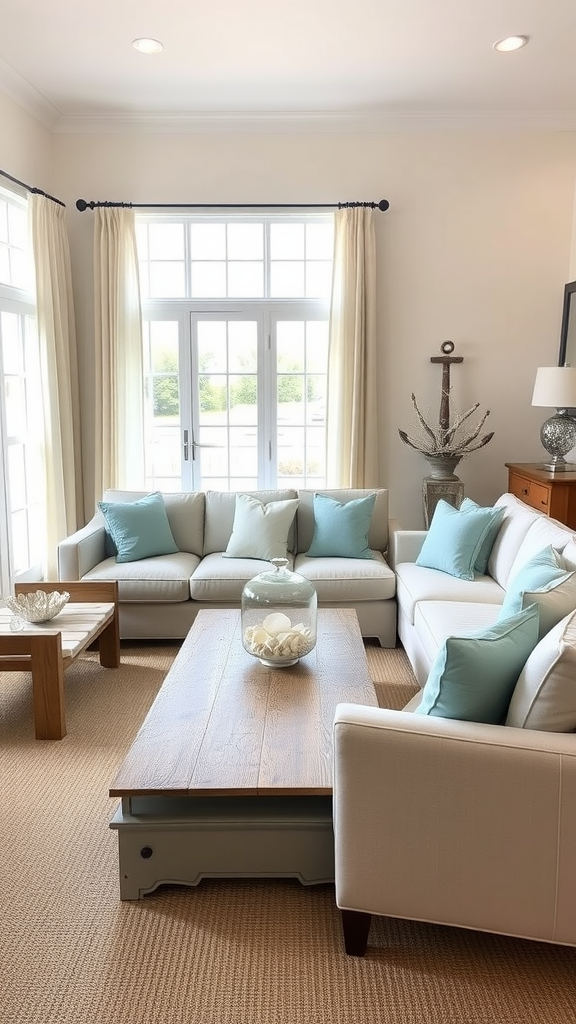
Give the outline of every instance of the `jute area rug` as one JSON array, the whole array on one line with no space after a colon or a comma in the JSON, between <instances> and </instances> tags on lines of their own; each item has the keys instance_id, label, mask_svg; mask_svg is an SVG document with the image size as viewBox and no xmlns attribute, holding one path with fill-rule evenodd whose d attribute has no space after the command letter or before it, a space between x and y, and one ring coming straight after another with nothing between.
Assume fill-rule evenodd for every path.
<instances>
[{"instance_id":1,"label":"jute area rug","mask_svg":"<svg viewBox=\"0 0 576 1024\"><path fill-rule=\"evenodd\" d=\"M413 922L378 919L373 923L365 960L345 956L332 885L305 888L293 880L205 880L197 888L165 887L135 903L122 903L118 897L116 835L107 827L116 803L107 797L108 785L142 721L175 654L176 646L123 645L121 669L104 670L90 653L65 674L68 734L62 742L36 742L33 738L30 677L24 673L0 676L1 865L0 870L0 1024L379 1024L573 1024L576 1020L576 950ZM381 703L400 708L416 690L404 653L368 646L369 661Z\"/></svg>"}]
</instances>

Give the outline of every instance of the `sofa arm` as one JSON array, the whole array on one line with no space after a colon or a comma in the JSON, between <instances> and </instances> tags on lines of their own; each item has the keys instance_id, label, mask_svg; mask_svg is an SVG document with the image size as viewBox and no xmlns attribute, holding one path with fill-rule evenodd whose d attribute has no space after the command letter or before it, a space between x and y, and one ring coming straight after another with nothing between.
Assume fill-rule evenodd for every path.
<instances>
[{"instance_id":1,"label":"sofa arm","mask_svg":"<svg viewBox=\"0 0 576 1024\"><path fill-rule=\"evenodd\" d=\"M455 721L342 703L336 710L334 729L334 817L337 905L343 909L461 926L557 942L576 943L576 882L573 869L576 858L576 736Z\"/></svg>"},{"instance_id":2,"label":"sofa arm","mask_svg":"<svg viewBox=\"0 0 576 1024\"><path fill-rule=\"evenodd\" d=\"M58 580L80 580L91 569L106 558L105 541L105 531L102 516L96 515L87 525L59 543L58 548Z\"/></svg>"},{"instance_id":3,"label":"sofa arm","mask_svg":"<svg viewBox=\"0 0 576 1024\"><path fill-rule=\"evenodd\" d=\"M389 545L389 562L392 569L402 562L414 562L420 551L427 533L425 530L404 530L399 529L391 531Z\"/></svg>"}]
</instances>

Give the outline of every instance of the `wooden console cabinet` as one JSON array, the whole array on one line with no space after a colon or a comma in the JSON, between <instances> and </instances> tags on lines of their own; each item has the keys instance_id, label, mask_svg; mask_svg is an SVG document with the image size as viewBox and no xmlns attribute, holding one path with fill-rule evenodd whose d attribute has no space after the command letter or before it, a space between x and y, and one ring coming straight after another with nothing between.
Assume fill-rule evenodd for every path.
<instances>
[{"instance_id":1,"label":"wooden console cabinet","mask_svg":"<svg viewBox=\"0 0 576 1024\"><path fill-rule=\"evenodd\" d=\"M505 463L508 470L508 491L530 506L561 522L576 532L576 472L554 472L544 469L538 464L517 464Z\"/></svg>"}]
</instances>

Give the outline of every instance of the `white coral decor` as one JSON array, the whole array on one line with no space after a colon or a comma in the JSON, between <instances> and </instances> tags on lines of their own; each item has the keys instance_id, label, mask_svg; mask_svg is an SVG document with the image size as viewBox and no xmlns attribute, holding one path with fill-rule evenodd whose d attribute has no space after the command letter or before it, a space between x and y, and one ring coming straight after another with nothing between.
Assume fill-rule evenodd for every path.
<instances>
[{"instance_id":1,"label":"white coral decor","mask_svg":"<svg viewBox=\"0 0 576 1024\"><path fill-rule=\"evenodd\" d=\"M315 640L312 635L311 630L302 623L292 625L290 618L283 613L275 612L265 617L261 625L247 627L244 633L245 644L251 653L261 658L272 659L299 658L309 653L315 645Z\"/></svg>"},{"instance_id":2,"label":"white coral decor","mask_svg":"<svg viewBox=\"0 0 576 1024\"><path fill-rule=\"evenodd\" d=\"M47 621L58 615L69 599L70 595L66 592L48 591L39 590L6 598L6 605L14 614L31 623L38 623Z\"/></svg>"}]
</instances>

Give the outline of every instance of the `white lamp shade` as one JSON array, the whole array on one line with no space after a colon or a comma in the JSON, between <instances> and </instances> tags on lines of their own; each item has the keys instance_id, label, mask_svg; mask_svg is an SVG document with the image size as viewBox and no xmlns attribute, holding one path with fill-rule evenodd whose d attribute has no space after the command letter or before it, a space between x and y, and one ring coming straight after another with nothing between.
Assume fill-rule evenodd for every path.
<instances>
[{"instance_id":1,"label":"white lamp shade","mask_svg":"<svg viewBox=\"0 0 576 1024\"><path fill-rule=\"evenodd\" d=\"M537 370L531 405L555 408L576 408L576 367L564 366L540 367Z\"/></svg>"}]
</instances>

